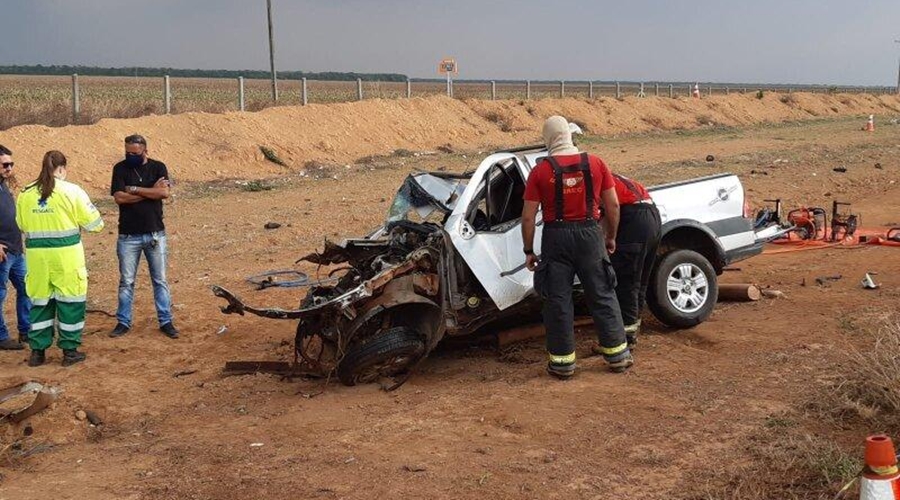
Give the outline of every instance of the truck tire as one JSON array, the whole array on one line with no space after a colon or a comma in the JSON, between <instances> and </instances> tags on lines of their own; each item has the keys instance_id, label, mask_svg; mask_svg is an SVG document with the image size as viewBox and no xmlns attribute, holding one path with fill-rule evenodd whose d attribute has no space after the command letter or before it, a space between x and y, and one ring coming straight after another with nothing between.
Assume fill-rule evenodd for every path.
<instances>
[{"instance_id":1,"label":"truck tire","mask_svg":"<svg viewBox=\"0 0 900 500\"><path fill-rule=\"evenodd\" d=\"M654 316L665 325L675 328L688 328L693 327L707 320L713 311L718 298L717 277L712 265L704 256L692 250L680 249L665 254L660 258L651 274L647 295L647 304Z\"/></svg>"},{"instance_id":2,"label":"truck tire","mask_svg":"<svg viewBox=\"0 0 900 500\"><path fill-rule=\"evenodd\" d=\"M368 383L377 381L381 377L398 375L405 372L417 363L425 353L425 346L423 337L415 331L407 327L400 326L391 328L362 342L350 345L345 355L338 366L337 372L339 380L345 385L352 386L358 383Z\"/></svg>"}]
</instances>

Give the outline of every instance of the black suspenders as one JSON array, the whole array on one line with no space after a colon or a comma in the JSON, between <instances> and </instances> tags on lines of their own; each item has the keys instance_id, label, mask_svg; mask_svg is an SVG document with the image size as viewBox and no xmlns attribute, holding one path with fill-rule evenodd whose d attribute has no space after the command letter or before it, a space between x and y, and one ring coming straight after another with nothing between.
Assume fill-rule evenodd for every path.
<instances>
[{"instance_id":1,"label":"black suspenders","mask_svg":"<svg viewBox=\"0 0 900 500\"><path fill-rule=\"evenodd\" d=\"M587 208L585 220L594 220L594 196L593 181L591 173L589 158L587 153L581 153L580 158L580 163L576 166L563 168L559 164L552 156L545 157L550 163L553 169L555 178L555 221L563 221L563 193L564 189L563 182L563 174L568 173L581 172L585 187L586 207Z\"/></svg>"}]
</instances>

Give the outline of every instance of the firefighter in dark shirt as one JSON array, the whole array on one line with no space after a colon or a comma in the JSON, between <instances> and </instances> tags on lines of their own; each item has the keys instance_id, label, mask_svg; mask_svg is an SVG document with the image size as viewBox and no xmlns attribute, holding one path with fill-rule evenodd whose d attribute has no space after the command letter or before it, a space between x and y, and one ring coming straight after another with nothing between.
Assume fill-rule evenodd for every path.
<instances>
[{"instance_id":1,"label":"firefighter in dark shirt","mask_svg":"<svg viewBox=\"0 0 900 500\"><path fill-rule=\"evenodd\" d=\"M644 305L650 276L660 241L661 223L660 214L645 187L636 181L617 174L613 174L616 191L620 206L620 221L616 241L616 252L610 257L617 277L616 293L621 310L629 349L635 346L641 323L640 315Z\"/></svg>"},{"instance_id":2,"label":"firefighter in dark shirt","mask_svg":"<svg viewBox=\"0 0 900 500\"><path fill-rule=\"evenodd\" d=\"M616 233L619 216L619 209L612 174L602 160L586 153L580 153L574 146L567 121L563 117L553 116L546 121L543 128L543 137L550 154L532 170L526 185L522 223L524 250L527 268L535 272L535 288L544 300L543 315L549 354L548 373L565 379L575 373L575 360L573 284L576 275L583 286L587 304L597 329L599 344L598 349L614 372L624 372L634 363L627 345L621 313L615 295L616 277L608 254L616 252ZM540 256L535 254L533 245L537 211L542 206L543 224ZM601 201L606 211L601 222L600 211Z\"/></svg>"}]
</instances>

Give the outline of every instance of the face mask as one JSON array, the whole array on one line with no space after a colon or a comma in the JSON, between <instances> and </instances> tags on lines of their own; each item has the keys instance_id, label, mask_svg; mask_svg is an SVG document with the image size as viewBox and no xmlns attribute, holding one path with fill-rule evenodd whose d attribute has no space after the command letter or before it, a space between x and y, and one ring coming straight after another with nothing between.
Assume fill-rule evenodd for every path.
<instances>
[{"instance_id":1,"label":"face mask","mask_svg":"<svg viewBox=\"0 0 900 500\"><path fill-rule=\"evenodd\" d=\"M142 155L126 155L125 160L127 164L134 167L142 165L144 160Z\"/></svg>"}]
</instances>

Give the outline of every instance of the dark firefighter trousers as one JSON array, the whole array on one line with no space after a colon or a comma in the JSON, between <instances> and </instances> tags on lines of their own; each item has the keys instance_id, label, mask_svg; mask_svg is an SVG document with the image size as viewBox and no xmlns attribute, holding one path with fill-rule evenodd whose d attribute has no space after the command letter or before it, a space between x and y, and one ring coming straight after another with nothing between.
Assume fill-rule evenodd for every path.
<instances>
[{"instance_id":1,"label":"dark firefighter trousers","mask_svg":"<svg viewBox=\"0 0 900 500\"><path fill-rule=\"evenodd\" d=\"M616 293L621 310L623 322L627 333L632 334L637 333L651 273L660 241L661 221L659 212L656 206L652 204L637 203L622 206L620 222L617 235L617 248L611 259L617 278Z\"/></svg>"},{"instance_id":2,"label":"dark firefighter trousers","mask_svg":"<svg viewBox=\"0 0 900 500\"><path fill-rule=\"evenodd\" d=\"M552 364L565 365L574 363L575 357L573 282L577 274L583 288L587 306L592 316L596 328L601 351L608 362L617 362L628 354L624 328L618 303L615 294L616 276L606 251L602 227L595 221L555 221L546 223L543 230L540 261L535 272L535 289L543 299L543 316L546 333L547 347Z\"/></svg>"}]
</instances>

